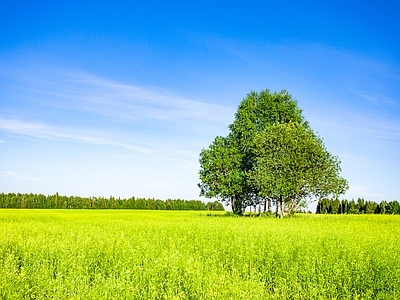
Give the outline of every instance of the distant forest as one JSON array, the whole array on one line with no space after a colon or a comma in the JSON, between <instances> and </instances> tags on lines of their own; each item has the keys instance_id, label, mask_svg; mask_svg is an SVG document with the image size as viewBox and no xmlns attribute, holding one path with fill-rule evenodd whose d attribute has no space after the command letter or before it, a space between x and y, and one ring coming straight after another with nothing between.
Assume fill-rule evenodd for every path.
<instances>
[{"instance_id":1,"label":"distant forest","mask_svg":"<svg viewBox=\"0 0 400 300\"><path fill-rule=\"evenodd\" d=\"M363 198L359 198L355 201L354 199L350 200L332 200L324 199L319 201L317 205L316 213L319 214L400 214L400 206L399 202L395 200L387 202L388 201L382 201L378 203L371 201L365 201Z\"/></svg>"},{"instance_id":2,"label":"distant forest","mask_svg":"<svg viewBox=\"0 0 400 300\"><path fill-rule=\"evenodd\" d=\"M137 198L133 197L126 199L117 198L110 196L110 198L98 197L88 197L66 196L62 196L57 193L56 194L47 196L42 194L0 193L0 208L29 209L128 209L151 210L205 210L224 211L223 205L217 201L205 203L199 200L168 199L165 201L152 198Z\"/></svg>"}]
</instances>

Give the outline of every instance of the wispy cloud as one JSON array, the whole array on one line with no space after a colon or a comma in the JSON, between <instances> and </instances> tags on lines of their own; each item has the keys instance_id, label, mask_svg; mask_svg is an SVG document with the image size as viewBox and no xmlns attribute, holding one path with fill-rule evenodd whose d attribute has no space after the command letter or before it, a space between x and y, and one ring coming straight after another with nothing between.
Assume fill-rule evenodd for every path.
<instances>
[{"instance_id":1,"label":"wispy cloud","mask_svg":"<svg viewBox=\"0 0 400 300\"><path fill-rule=\"evenodd\" d=\"M361 185L351 185L347 193L346 194L347 197L356 197L356 198L360 197L361 194L363 196L361 197L367 198L373 200L377 199L380 200L385 199L386 196L382 194L377 192L371 191L366 187Z\"/></svg>"},{"instance_id":2,"label":"wispy cloud","mask_svg":"<svg viewBox=\"0 0 400 300\"><path fill-rule=\"evenodd\" d=\"M364 91L352 91L352 93L365 99L371 103L378 105L385 105L392 106L396 107L400 105L400 104L393 99L385 95L381 95L368 92Z\"/></svg>"},{"instance_id":3,"label":"wispy cloud","mask_svg":"<svg viewBox=\"0 0 400 300\"><path fill-rule=\"evenodd\" d=\"M147 140L142 140L139 138L135 140L127 140L122 137L116 132L105 133L104 131L86 130L74 128L58 127L49 125L44 123L34 122L29 122L13 119L5 119L0 116L0 131L26 136L43 139L55 140L74 141L98 145L118 147L132 151L135 155L129 154L130 157L144 156L155 159L166 160L181 160L185 157L196 157L192 152L184 149L179 150L170 145L163 144L160 150L160 144L155 141L151 143Z\"/></svg>"},{"instance_id":4,"label":"wispy cloud","mask_svg":"<svg viewBox=\"0 0 400 300\"><path fill-rule=\"evenodd\" d=\"M10 171L3 171L0 176L7 177L18 179L34 181L43 181L45 180L40 178L30 177L24 176L14 172Z\"/></svg>"},{"instance_id":5,"label":"wispy cloud","mask_svg":"<svg viewBox=\"0 0 400 300\"><path fill-rule=\"evenodd\" d=\"M373 111L364 114L345 111L340 111L340 114L336 113L331 116L326 116L315 118L314 123L325 130L329 130L330 134L336 135L341 139L347 137L352 139L379 140L391 140L400 142L400 124L397 120L387 117L383 119L378 115L377 117Z\"/></svg>"},{"instance_id":6,"label":"wispy cloud","mask_svg":"<svg viewBox=\"0 0 400 300\"><path fill-rule=\"evenodd\" d=\"M275 75L283 74L286 86L290 83L291 73L296 72L296 80L309 80L315 85L323 83L328 86L334 84L337 92L342 85L353 94L357 95L372 103L379 105L400 106L398 97L400 82L400 70L397 64L388 59L380 58L367 52L353 51L349 49L337 48L318 43L307 43L291 40L287 40L281 43L270 43L262 41L244 41L220 38L213 36L200 36L203 42L211 48L215 48L246 63L251 65L256 69L265 69L267 75L272 69Z\"/></svg>"},{"instance_id":7,"label":"wispy cloud","mask_svg":"<svg viewBox=\"0 0 400 300\"><path fill-rule=\"evenodd\" d=\"M186 122L190 120L217 122L227 122L233 115L234 109L225 106L183 98L169 91L153 87L144 87L115 81L92 75L86 72L73 71L54 67L41 67L39 72L28 68L28 72L13 68L5 68L1 75L14 81L14 85L28 94L31 99L45 105L66 109L85 112L108 117L120 122L144 120L150 120L174 122Z\"/></svg>"},{"instance_id":8,"label":"wispy cloud","mask_svg":"<svg viewBox=\"0 0 400 300\"><path fill-rule=\"evenodd\" d=\"M67 128L60 128L37 122L25 122L20 120L10 119L5 119L0 116L0 130L11 133L33 137L47 139L67 140L71 140L93 144L114 146L126 148L142 154L150 154L152 150L126 143L124 143L106 136L102 133L93 131L85 131L77 129Z\"/></svg>"},{"instance_id":9,"label":"wispy cloud","mask_svg":"<svg viewBox=\"0 0 400 300\"><path fill-rule=\"evenodd\" d=\"M356 133L358 137L359 135L363 133L367 135L368 137L372 137L382 139L394 140L400 138L400 130L396 128L390 128L379 126L380 125L376 126L371 125L367 127L363 127L359 126L358 127L352 126L346 126L342 125L338 124L340 125L332 125L343 130L342 132L348 132L346 133L352 132Z\"/></svg>"}]
</instances>

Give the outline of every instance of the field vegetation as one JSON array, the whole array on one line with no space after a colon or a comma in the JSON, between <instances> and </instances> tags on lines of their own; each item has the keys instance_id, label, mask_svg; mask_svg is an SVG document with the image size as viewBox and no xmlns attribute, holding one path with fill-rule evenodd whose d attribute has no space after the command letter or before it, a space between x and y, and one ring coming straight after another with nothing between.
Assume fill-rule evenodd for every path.
<instances>
[{"instance_id":1,"label":"field vegetation","mask_svg":"<svg viewBox=\"0 0 400 300\"><path fill-rule=\"evenodd\" d=\"M400 217L384 215L321 215L299 214L287 219L281 219L264 217L252 218L227 217L226 213L191 211L85 210L24 210L2 209L0 213L0 299L400 299Z\"/></svg>"}]
</instances>

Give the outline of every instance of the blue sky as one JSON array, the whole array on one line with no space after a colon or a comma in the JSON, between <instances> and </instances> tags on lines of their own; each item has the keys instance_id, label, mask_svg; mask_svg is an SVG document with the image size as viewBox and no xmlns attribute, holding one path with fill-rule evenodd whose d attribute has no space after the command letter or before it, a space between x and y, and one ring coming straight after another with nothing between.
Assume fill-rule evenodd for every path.
<instances>
[{"instance_id":1,"label":"blue sky","mask_svg":"<svg viewBox=\"0 0 400 300\"><path fill-rule=\"evenodd\" d=\"M400 199L400 38L400 4L396 1L300 1L280 1L272 4L266 1L220 2L204 1L136 2L84 1L2 1L0 5L0 191L91 196L144 197L198 199L198 156L201 149L207 147L217 135L225 135L240 101L251 91L286 89L295 98L312 127L324 140L329 151L341 158L344 177L348 179L350 186L345 198L362 197L376 201Z\"/></svg>"}]
</instances>

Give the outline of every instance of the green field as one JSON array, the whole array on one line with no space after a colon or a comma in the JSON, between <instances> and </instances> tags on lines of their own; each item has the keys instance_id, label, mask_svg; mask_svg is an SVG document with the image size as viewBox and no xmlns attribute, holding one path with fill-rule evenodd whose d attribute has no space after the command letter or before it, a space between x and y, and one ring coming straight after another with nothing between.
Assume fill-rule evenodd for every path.
<instances>
[{"instance_id":1,"label":"green field","mask_svg":"<svg viewBox=\"0 0 400 300\"><path fill-rule=\"evenodd\" d=\"M289 219L259 218L211 217L202 212L103 210L0 210L0 299L328 299L400 299L400 216L374 215L298 215Z\"/></svg>"}]
</instances>

